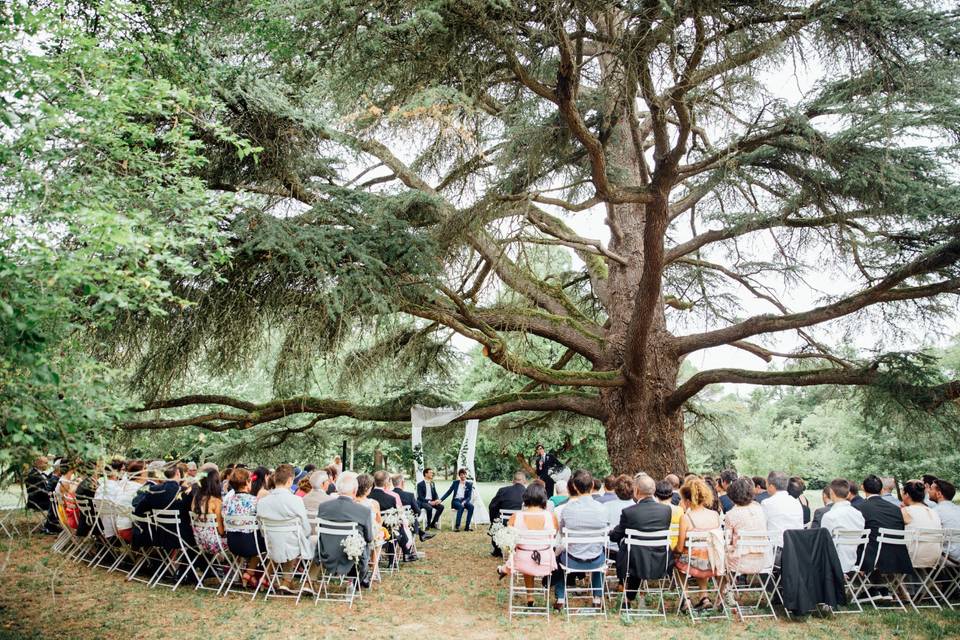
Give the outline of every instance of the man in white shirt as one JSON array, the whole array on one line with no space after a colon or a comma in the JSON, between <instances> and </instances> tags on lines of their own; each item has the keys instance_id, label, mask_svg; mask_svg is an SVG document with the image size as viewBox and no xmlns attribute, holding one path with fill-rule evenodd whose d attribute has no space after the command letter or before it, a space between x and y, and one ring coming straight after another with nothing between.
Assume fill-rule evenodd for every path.
<instances>
[{"instance_id":1,"label":"man in white shirt","mask_svg":"<svg viewBox=\"0 0 960 640\"><path fill-rule=\"evenodd\" d=\"M956 492L954 485L946 480L937 479L930 485L929 498L936 503L934 509L940 517L943 528L960 530L960 506L953 502ZM960 544L952 543L947 551L951 560L960 563Z\"/></svg>"},{"instance_id":2,"label":"man in white shirt","mask_svg":"<svg viewBox=\"0 0 960 640\"><path fill-rule=\"evenodd\" d=\"M836 479L831 482L829 486L833 506L822 516L821 527L827 530L833 535L835 530L839 529L850 530L864 530L865 520L863 514L849 503L849 482L844 479ZM853 546L844 545L837 547L838 556L844 573L852 571L856 565L858 548Z\"/></svg>"},{"instance_id":3,"label":"man in white shirt","mask_svg":"<svg viewBox=\"0 0 960 640\"><path fill-rule=\"evenodd\" d=\"M788 529L803 529L803 509L799 501L787 492L789 477L784 472L770 472L767 481L767 487L768 497L761 504L766 518L768 532L772 541L782 548L783 542L783 532Z\"/></svg>"}]
</instances>

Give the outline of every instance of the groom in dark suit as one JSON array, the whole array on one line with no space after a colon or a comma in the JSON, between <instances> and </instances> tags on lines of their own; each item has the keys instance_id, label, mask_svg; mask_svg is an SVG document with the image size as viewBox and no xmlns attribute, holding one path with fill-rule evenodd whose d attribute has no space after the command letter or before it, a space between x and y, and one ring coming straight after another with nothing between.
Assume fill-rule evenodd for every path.
<instances>
[{"instance_id":1,"label":"groom in dark suit","mask_svg":"<svg viewBox=\"0 0 960 640\"><path fill-rule=\"evenodd\" d=\"M427 514L427 529L436 528L444 508L444 506L440 500L433 480L434 472L431 468L426 468L423 473L424 480L421 480L417 485L417 502L421 509L425 510Z\"/></svg>"}]
</instances>

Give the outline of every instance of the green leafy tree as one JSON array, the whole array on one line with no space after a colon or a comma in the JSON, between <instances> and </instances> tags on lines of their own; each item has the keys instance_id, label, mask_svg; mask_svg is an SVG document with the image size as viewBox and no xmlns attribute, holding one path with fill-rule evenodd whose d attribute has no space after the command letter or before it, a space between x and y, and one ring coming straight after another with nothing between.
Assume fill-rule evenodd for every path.
<instances>
[{"instance_id":1,"label":"green leafy tree","mask_svg":"<svg viewBox=\"0 0 960 640\"><path fill-rule=\"evenodd\" d=\"M0 442L0 464L23 461L40 451L94 457L104 451L113 428L135 398L126 393L124 372L96 354L103 355L97 336L128 315L156 316L191 304L172 290L169 277L193 278L228 257L220 222L231 210L229 197L211 192L195 174L206 161L192 123L203 101L149 71L147 57L165 52L147 39L134 43L117 38L111 47L100 42L111 30L104 20L95 34L65 6L36 7L37 3L14 1L0 7L0 140ZM129 360L130 344L114 360ZM234 138L224 129L223 143Z\"/></svg>"},{"instance_id":2,"label":"green leafy tree","mask_svg":"<svg viewBox=\"0 0 960 640\"><path fill-rule=\"evenodd\" d=\"M487 419L515 412L564 412L601 422L612 469L660 474L685 469L684 407L710 384L853 385L895 390L929 411L960 395L960 384L943 381L926 387L883 354L836 354L818 337L817 326L870 322L895 327L943 314L960 285L955 163L960 132L960 27L952 8L917 0L782 0L749 3L477 0L150 3L86 3L77 18L105 48L139 46L124 79L147 72L140 87L167 83L174 95L207 95L209 104L197 109L158 109L152 134L175 131L204 163L180 165L176 180L202 180L209 193L237 193L246 206L226 222L233 259L216 272L190 272L160 264L178 304L132 310L112 332L120 345L141 345L135 379L148 411L179 412L129 421L129 430L195 426L211 430L246 429L299 415L311 425L341 417L381 423L406 421L411 400L440 399L453 382L429 365L443 361L453 332L483 345L486 361L516 383L480 400L466 417ZM241 370L260 350L268 333L283 341L274 372L274 398L265 402L211 393L173 394L186 371L199 364L218 371ZM679 366L689 355L726 344L764 358L805 362L804 368L704 370L678 385ZM408 394L350 394L351 381L375 385L385 370L418 372L427 384ZM844 286L808 305L779 297L778 290L805 291L805 275L815 271ZM579 257L576 266L542 259L541 245L569 247ZM315 377L341 379L342 395L311 396ZM610 239L585 237L573 228L577 219L593 219ZM780 352L769 347L784 331L797 335L798 349ZM803 77L804 91L784 92L784 68ZM152 222L179 210L160 198L149 209ZM737 303L746 295L767 308L757 315ZM144 185L168 184L144 174ZM239 138L253 151L237 154Z\"/></svg>"}]
</instances>

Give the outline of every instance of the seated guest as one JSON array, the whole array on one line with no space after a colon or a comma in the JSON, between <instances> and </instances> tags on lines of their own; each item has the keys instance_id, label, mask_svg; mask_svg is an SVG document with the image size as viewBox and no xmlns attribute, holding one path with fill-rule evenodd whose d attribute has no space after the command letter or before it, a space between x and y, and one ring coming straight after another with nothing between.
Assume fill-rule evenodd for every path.
<instances>
[{"instance_id":1,"label":"seated guest","mask_svg":"<svg viewBox=\"0 0 960 640\"><path fill-rule=\"evenodd\" d=\"M312 485L309 479L309 477L302 473L300 477L296 483L296 487L295 496L302 498L308 493L312 490Z\"/></svg>"},{"instance_id":2,"label":"seated guest","mask_svg":"<svg viewBox=\"0 0 960 640\"><path fill-rule=\"evenodd\" d=\"M367 545L362 556L356 563L348 557L341 543L343 537L324 534L319 535L317 562L323 565L324 570L332 574L358 576L361 588L368 588L370 584L369 565L371 546L375 538L376 526L370 508L356 501L358 484L356 474L347 471L339 475L336 486L337 498L322 502L319 507L317 516L321 519L334 522L356 523L359 531Z\"/></svg>"},{"instance_id":3,"label":"seated guest","mask_svg":"<svg viewBox=\"0 0 960 640\"><path fill-rule=\"evenodd\" d=\"M501 519L501 510L519 511L522 507L522 498L526 487L527 477L524 472L519 471L514 474L512 484L506 487L499 488L489 505L490 522L495 523ZM491 542L493 549L491 555L495 557L502 557L502 551L495 543Z\"/></svg>"},{"instance_id":4,"label":"seated guest","mask_svg":"<svg viewBox=\"0 0 960 640\"><path fill-rule=\"evenodd\" d=\"M125 477L117 488L117 494L104 496L120 506L133 510L133 502L141 491L148 487L146 467L144 460L131 460L124 465ZM118 516L115 521L116 535L128 543L133 543L133 524L130 518L126 516Z\"/></svg>"},{"instance_id":5,"label":"seated guest","mask_svg":"<svg viewBox=\"0 0 960 640\"><path fill-rule=\"evenodd\" d=\"M617 475L610 474L603 479L602 486L603 491L600 493L595 492L593 498L599 502L604 503L615 501L618 499L616 492Z\"/></svg>"},{"instance_id":6,"label":"seated guest","mask_svg":"<svg viewBox=\"0 0 960 640\"><path fill-rule=\"evenodd\" d=\"M280 522L295 521L300 524L302 535L265 531L264 536L269 558L272 562L281 564L282 569L279 590L290 594L295 593L291 573L299 559L311 560L313 556L313 552L308 543L311 532L307 514L302 500L296 497L291 491L294 475L293 465L288 464L280 464L272 475L274 488L256 504L259 518Z\"/></svg>"},{"instance_id":7,"label":"seated guest","mask_svg":"<svg viewBox=\"0 0 960 640\"><path fill-rule=\"evenodd\" d=\"M727 495L734 506L725 514L724 527L729 536L726 557L726 564L731 571L743 574L755 574L767 567L769 558L769 546L736 548L742 533L767 533L767 525L763 506L754 499L753 482L749 477L735 479L728 487Z\"/></svg>"},{"instance_id":8,"label":"seated guest","mask_svg":"<svg viewBox=\"0 0 960 640\"><path fill-rule=\"evenodd\" d=\"M831 507L822 517L821 526L833 535L837 529L857 531L863 531L865 522L862 513L851 505L849 500L850 492L850 483L844 479L835 479L828 486L830 494ZM851 546L837 546L838 555L843 573L848 573L854 570L857 562L858 550Z\"/></svg>"},{"instance_id":9,"label":"seated guest","mask_svg":"<svg viewBox=\"0 0 960 640\"><path fill-rule=\"evenodd\" d=\"M48 458L41 456L36 459L26 476L25 485L27 500L27 508L34 511L45 512L49 511L50 505L50 500L47 487L50 479L46 471L49 466L49 462Z\"/></svg>"},{"instance_id":10,"label":"seated guest","mask_svg":"<svg viewBox=\"0 0 960 640\"><path fill-rule=\"evenodd\" d=\"M738 479L738 475L736 471L732 469L726 469L721 472L718 484L718 496L721 509L724 514L734 508L734 502L727 495L731 484ZM751 483L751 495L752 493L752 481Z\"/></svg>"},{"instance_id":11,"label":"seated guest","mask_svg":"<svg viewBox=\"0 0 960 640\"><path fill-rule=\"evenodd\" d=\"M641 581L645 579L657 579L669 575L668 562L669 551L659 548L629 547L622 542L628 529L646 533L669 530L674 506L670 504L672 493L672 485L666 480L656 483L649 475L638 475L633 481L637 503L623 509L618 522L610 532L609 536L612 543L619 543L618 548L616 566L618 579L624 584L628 601L632 602L635 598ZM664 498L659 502L652 498L659 485Z\"/></svg>"},{"instance_id":12,"label":"seated guest","mask_svg":"<svg viewBox=\"0 0 960 640\"><path fill-rule=\"evenodd\" d=\"M175 465L168 465L163 470L164 482L150 485L136 495L133 501L134 514L139 517L147 517L155 511L164 510L175 510L179 512L179 534L187 544L193 545L193 534L189 516L191 503L184 493L181 484L180 469ZM150 531L136 525L133 534L134 547L156 545L168 550L181 550L176 531L171 531L163 527L154 527Z\"/></svg>"},{"instance_id":13,"label":"seated guest","mask_svg":"<svg viewBox=\"0 0 960 640\"><path fill-rule=\"evenodd\" d=\"M680 478L675 474L670 473L666 475L663 479L671 485L672 495L671 500L671 504L680 506L681 498L679 490L680 486Z\"/></svg>"},{"instance_id":14,"label":"seated guest","mask_svg":"<svg viewBox=\"0 0 960 640\"><path fill-rule=\"evenodd\" d=\"M255 498L259 499L264 497L269 494L270 488L270 470L263 466L257 466L251 476L251 491Z\"/></svg>"},{"instance_id":15,"label":"seated guest","mask_svg":"<svg viewBox=\"0 0 960 640\"><path fill-rule=\"evenodd\" d=\"M753 476L752 480L754 484L754 495L757 502L761 503L769 497L768 491L766 490L767 482L765 478L758 476Z\"/></svg>"},{"instance_id":16,"label":"seated guest","mask_svg":"<svg viewBox=\"0 0 960 640\"><path fill-rule=\"evenodd\" d=\"M811 511L808 500L804 495L805 488L805 484L801 478L797 477L791 477L788 482L787 493L794 498L800 503L802 510L802 514L804 526L807 526L811 520Z\"/></svg>"},{"instance_id":17,"label":"seated guest","mask_svg":"<svg viewBox=\"0 0 960 640\"><path fill-rule=\"evenodd\" d=\"M440 500L433 480L434 472L432 468L426 468L423 473L423 479L417 485L417 501L421 509L425 510L427 515L427 529L436 528L444 508L444 506Z\"/></svg>"},{"instance_id":18,"label":"seated guest","mask_svg":"<svg viewBox=\"0 0 960 640\"><path fill-rule=\"evenodd\" d=\"M705 592L710 578L718 579L722 574L723 568L714 564L711 560L711 555L706 548L688 549L686 543L691 533L713 532L711 539L719 541L720 548L718 556L722 558L722 537L720 517L718 513L710 508L713 500L713 495L706 483L700 479L695 477L686 481L681 488L682 503L685 508L684 514L680 521L680 526L675 564L677 571L694 579L701 592ZM700 608L709 608L714 605L705 594L695 604L688 602L681 606ZM784 488L787 482L784 475Z\"/></svg>"},{"instance_id":19,"label":"seated guest","mask_svg":"<svg viewBox=\"0 0 960 640\"><path fill-rule=\"evenodd\" d=\"M903 515L900 509L881 498L882 482L879 477L872 475L865 478L861 486L866 497L856 508L863 514L865 522L864 528L870 530L870 539L864 551L862 570L866 572L875 571L886 574L911 574L912 569L907 548L903 546L884 546L877 557L878 545L877 538L879 528L904 530L905 526Z\"/></svg>"},{"instance_id":20,"label":"seated guest","mask_svg":"<svg viewBox=\"0 0 960 640\"><path fill-rule=\"evenodd\" d=\"M381 536L383 540L389 539L389 532L383 526L380 504L375 500L369 497L374 485L373 475L368 474L360 474L356 476L357 486L355 501L365 506L370 509L377 529L383 532Z\"/></svg>"},{"instance_id":21,"label":"seated guest","mask_svg":"<svg viewBox=\"0 0 960 640\"><path fill-rule=\"evenodd\" d=\"M929 492L930 500L935 503L934 509L940 518L943 529L949 529L960 530L960 507L953 502L956 490L953 484L945 480L937 478L933 480ZM955 562L960 562L960 543L952 543L948 550L949 559Z\"/></svg>"},{"instance_id":22,"label":"seated guest","mask_svg":"<svg viewBox=\"0 0 960 640\"><path fill-rule=\"evenodd\" d=\"M849 481L850 487L849 489L850 493L850 498L849 500L852 506L857 507L865 500L860 494L860 487L855 481Z\"/></svg>"},{"instance_id":23,"label":"seated guest","mask_svg":"<svg viewBox=\"0 0 960 640\"><path fill-rule=\"evenodd\" d=\"M547 504L547 495L545 485L541 480L530 483L524 491L522 510L512 515L507 525L517 530L522 537L522 531L545 531L549 533L550 540L542 545L531 545L520 544L512 551L510 559L506 564L498 566L497 570L501 579L509 575L512 569L523 575L523 579L526 589L531 590L534 586L534 579L551 575L557 567L556 556L553 550L553 536L559 527L555 516L546 510ZM528 597L527 606L533 606L533 600Z\"/></svg>"},{"instance_id":24,"label":"seated guest","mask_svg":"<svg viewBox=\"0 0 960 640\"><path fill-rule=\"evenodd\" d=\"M120 487L125 483L120 478L124 468L124 461L115 459L109 463L103 471L103 478L99 483L93 497L98 500L107 500L114 503L117 502L116 497L118 496ZM115 519L111 517L101 517L101 528L105 538L110 538L116 535Z\"/></svg>"},{"instance_id":25,"label":"seated guest","mask_svg":"<svg viewBox=\"0 0 960 640\"><path fill-rule=\"evenodd\" d=\"M662 480L656 483L654 497L659 503L667 505L671 507L671 516L669 529L671 530L670 542L672 550L676 550L676 545L678 540L679 524L684 511L682 506L673 504L673 487L667 480ZM634 482L638 482L637 478Z\"/></svg>"},{"instance_id":26,"label":"seated guest","mask_svg":"<svg viewBox=\"0 0 960 640\"><path fill-rule=\"evenodd\" d=\"M568 501L570 492L568 484L568 481L564 482L559 482L554 484L554 493L550 498L548 503L552 511L554 510Z\"/></svg>"},{"instance_id":27,"label":"seated guest","mask_svg":"<svg viewBox=\"0 0 960 640\"><path fill-rule=\"evenodd\" d=\"M903 506L901 510L907 531L924 530L937 530L942 529L941 519L937 512L924 504L925 490L921 481L909 481L903 486ZM908 547L911 562L914 567L928 568L933 566L939 561L941 554L941 544L934 542L922 542L912 541Z\"/></svg>"},{"instance_id":28,"label":"seated guest","mask_svg":"<svg viewBox=\"0 0 960 640\"><path fill-rule=\"evenodd\" d=\"M829 485L826 485L822 490L822 498L823 506L816 509L813 514L810 525L810 528L820 528L823 515L831 509L832 505L832 499Z\"/></svg>"},{"instance_id":29,"label":"seated guest","mask_svg":"<svg viewBox=\"0 0 960 640\"><path fill-rule=\"evenodd\" d=\"M881 497L896 506L901 506L901 500L893 493L896 489L896 479L890 476L881 478L883 485Z\"/></svg>"},{"instance_id":30,"label":"seated guest","mask_svg":"<svg viewBox=\"0 0 960 640\"><path fill-rule=\"evenodd\" d=\"M404 490L405 484L405 480L402 474L396 474L391 477L393 487L393 491L400 499L402 506L410 508L414 517L411 525L413 533L422 541L432 538L435 534L430 534L420 528L419 518L420 512L420 508L413 494Z\"/></svg>"},{"instance_id":31,"label":"seated guest","mask_svg":"<svg viewBox=\"0 0 960 640\"><path fill-rule=\"evenodd\" d=\"M54 489L54 493L60 500L59 511L59 520L72 530L76 531L79 520L79 511L76 501L76 490L80 480L77 470L78 463L70 463L63 461L60 465L60 472L58 481Z\"/></svg>"},{"instance_id":32,"label":"seated guest","mask_svg":"<svg viewBox=\"0 0 960 640\"><path fill-rule=\"evenodd\" d=\"M217 471L205 471L200 473L196 480L196 487L192 493L192 512L202 520L207 520L209 515L213 515L216 523L216 530L208 528L194 528L193 531L195 540L198 546L208 553L215 554L221 551L226 544L224 523L222 509L222 485Z\"/></svg>"},{"instance_id":33,"label":"seated guest","mask_svg":"<svg viewBox=\"0 0 960 640\"><path fill-rule=\"evenodd\" d=\"M244 468L233 468L230 478L230 485L231 493L224 498L221 512L223 517L232 516L243 516L245 523L256 524L257 508L257 501L252 492L251 474L249 470ZM250 533L227 530L226 535L228 548L235 555L246 560L242 581L248 588L255 588L258 584L254 573L258 565L258 543L256 539L257 533ZM261 542L259 548L265 551L265 545Z\"/></svg>"},{"instance_id":34,"label":"seated guest","mask_svg":"<svg viewBox=\"0 0 960 640\"><path fill-rule=\"evenodd\" d=\"M472 501L473 483L467 480L467 469L460 469L458 472L458 480L453 481L450 487L440 499L442 503L449 495L453 494L453 499L451 504L452 508L456 510L456 518L454 531L459 531L463 513L466 511L467 515L464 531L472 531L471 524L474 508Z\"/></svg>"},{"instance_id":35,"label":"seated guest","mask_svg":"<svg viewBox=\"0 0 960 640\"><path fill-rule=\"evenodd\" d=\"M606 512L606 521L609 528L615 527L620 521L620 517L623 510L635 504L635 487L634 480L630 475L623 474L614 478L613 494L614 500L608 501L603 505ZM611 542L611 547L616 549L616 545Z\"/></svg>"},{"instance_id":36,"label":"seated guest","mask_svg":"<svg viewBox=\"0 0 960 640\"><path fill-rule=\"evenodd\" d=\"M93 529L97 519L95 508L93 501L98 487L98 476L102 476L101 472L94 471L81 479L76 489L75 494L79 504L87 505L87 510L81 509L79 515L78 524L76 532L79 537L87 537Z\"/></svg>"},{"instance_id":37,"label":"seated guest","mask_svg":"<svg viewBox=\"0 0 960 640\"><path fill-rule=\"evenodd\" d=\"M930 497L931 490L933 485L937 479L936 475L924 474L922 477L922 481L924 485L926 493L925 504L931 508L935 508L937 503Z\"/></svg>"},{"instance_id":38,"label":"seated guest","mask_svg":"<svg viewBox=\"0 0 960 640\"><path fill-rule=\"evenodd\" d=\"M593 485L591 490L589 494L591 498L596 499L602 496L603 486L602 480L598 478L594 477L593 480Z\"/></svg>"},{"instance_id":39,"label":"seated guest","mask_svg":"<svg viewBox=\"0 0 960 640\"><path fill-rule=\"evenodd\" d=\"M402 512L402 503L397 495L387 489L387 483L390 475L384 470L378 470L373 475L374 488L370 492L370 498L379 504L381 514L386 511L393 509ZM413 562L419 558L413 553L412 540L412 532L402 525L396 533L397 540L404 552L404 561Z\"/></svg>"},{"instance_id":40,"label":"seated guest","mask_svg":"<svg viewBox=\"0 0 960 640\"><path fill-rule=\"evenodd\" d=\"M787 492L789 480L786 474L781 472L771 472L767 479L767 498L761 502L767 522L767 528L772 540L777 546L782 547L783 543L783 531L790 529L804 529L802 504Z\"/></svg>"},{"instance_id":41,"label":"seated guest","mask_svg":"<svg viewBox=\"0 0 960 640\"><path fill-rule=\"evenodd\" d=\"M320 504L328 500L334 499L333 497L326 493L323 484L327 477L325 472L314 470L309 477L310 490L302 497L305 509L311 517L316 513Z\"/></svg>"},{"instance_id":42,"label":"seated guest","mask_svg":"<svg viewBox=\"0 0 960 640\"><path fill-rule=\"evenodd\" d=\"M607 514L603 506L591 497L594 486L593 477L587 470L579 469L574 472L570 481L571 495L558 519L561 531L593 531L607 529ZM603 543L577 543L571 542L567 548L559 552L558 563L566 566L573 571L597 569L606 565L606 550ZM554 588L556 597L554 607L559 610L564 607L566 588L563 572L558 568L554 575ZM593 591L593 604L596 608L601 606L602 587L604 572L590 572Z\"/></svg>"},{"instance_id":43,"label":"seated guest","mask_svg":"<svg viewBox=\"0 0 960 640\"><path fill-rule=\"evenodd\" d=\"M337 493L336 484L341 469L335 464L328 465L325 470L327 477L327 481L325 484L325 490L328 495L332 495Z\"/></svg>"}]
</instances>

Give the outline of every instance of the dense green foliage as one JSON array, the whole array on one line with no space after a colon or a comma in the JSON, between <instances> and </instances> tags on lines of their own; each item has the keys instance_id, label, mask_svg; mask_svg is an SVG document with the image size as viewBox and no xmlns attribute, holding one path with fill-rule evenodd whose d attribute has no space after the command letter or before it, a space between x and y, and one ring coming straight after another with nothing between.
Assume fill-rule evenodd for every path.
<instances>
[{"instance_id":1,"label":"dense green foliage","mask_svg":"<svg viewBox=\"0 0 960 640\"><path fill-rule=\"evenodd\" d=\"M483 477L503 477L538 439L594 470L637 470L647 452L658 469L789 466L812 479L857 472L885 460L906 475L927 464L953 467L952 458L921 459L901 447L903 430L920 425L956 444L956 357L890 352L890 345L949 321L960 289L960 183L960 22L954 9L930 0L807 0L659 2L480 0L209 0L13 0L0 5L0 204L0 464L46 449L89 455L125 448L156 455L318 460L347 437L365 462L377 445L401 465L407 461L404 417L413 401L436 405L452 399L491 400L477 463ZM692 370L686 357L727 344L767 360L767 368ZM757 392L748 401L710 396L709 384L858 386L867 389ZM426 448L445 462L459 434L454 427L428 436ZM837 347L868 331L878 336L875 351ZM784 86L783 69L794 66L798 91ZM481 345L484 351L459 352L453 338ZM579 235L588 220L599 238Z\"/></svg>"},{"instance_id":2,"label":"dense green foliage","mask_svg":"<svg viewBox=\"0 0 960 640\"><path fill-rule=\"evenodd\" d=\"M134 400L126 394L123 373L97 358L96 332L107 331L129 313L161 315L169 305L187 304L170 288L169 273L198 278L205 266L226 260L219 222L230 210L229 199L209 192L194 173L205 163L192 120L204 101L149 73L146 56L165 52L149 40L119 42L111 48L53 10L34 10L29 2L11 2L0 7L0 119L6 126L0 138L0 357L0 464L48 450L84 455L97 454L122 413ZM224 143L237 139L224 132ZM108 21L100 25L109 34Z\"/></svg>"}]
</instances>

